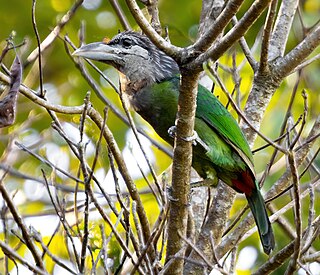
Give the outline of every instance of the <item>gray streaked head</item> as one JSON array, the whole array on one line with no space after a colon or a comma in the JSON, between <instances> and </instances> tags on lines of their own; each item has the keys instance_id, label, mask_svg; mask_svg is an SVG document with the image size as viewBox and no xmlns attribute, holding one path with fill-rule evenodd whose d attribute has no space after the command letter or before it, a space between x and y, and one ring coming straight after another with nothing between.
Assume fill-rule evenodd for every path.
<instances>
[{"instance_id":1,"label":"gray streaked head","mask_svg":"<svg viewBox=\"0 0 320 275\"><path fill-rule=\"evenodd\" d=\"M179 73L179 69L177 63L170 57L156 47L146 36L131 31L127 31L118 34L111 40L107 43L100 42L88 44L83 46L74 52L74 55L80 56L91 59L100 61L111 65L127 76L131 82L139 81L143 80L149 83L159 82L167 78L169 78Z\"/></svg>"}]
</instances>

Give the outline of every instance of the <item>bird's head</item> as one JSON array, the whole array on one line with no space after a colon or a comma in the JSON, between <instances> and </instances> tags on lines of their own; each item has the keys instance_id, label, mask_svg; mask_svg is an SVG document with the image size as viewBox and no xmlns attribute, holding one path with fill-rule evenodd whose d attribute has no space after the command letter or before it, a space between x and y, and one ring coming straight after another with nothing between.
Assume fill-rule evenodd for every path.
<instances>
[{"instance_id":1,"label":"bird's head","mask_svg":"<svg viewBox=\"0 0 320 275\"><path fill-rule=\"evenodd\" d=\"M156 47L146 36L131 31L127 31L118 34L111 40L107 43L103 42L98 42L85 45L76 50L73 54L74 55L106 63L114 67L127 76L131 82L140 81L142 80L148 83L160 82L165 79L173 76L179 73L179 69L177 63L170 57Z\"/></svg>"}]
</instances>

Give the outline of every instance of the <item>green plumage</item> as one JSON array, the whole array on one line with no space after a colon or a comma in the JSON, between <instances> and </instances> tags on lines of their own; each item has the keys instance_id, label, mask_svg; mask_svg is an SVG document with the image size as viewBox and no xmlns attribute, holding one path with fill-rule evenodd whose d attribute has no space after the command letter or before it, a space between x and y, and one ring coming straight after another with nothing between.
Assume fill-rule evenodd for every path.
<instances>
[{"instance_id":1,"label":"green plumage","mask_svg":"<svg viewBox=\"0 0 320 275\"><path fill-rule=\"evenodd\" d=\"M237 191L245 194L257 225L260 237L265 253L269 254L274 247L274 238L271 225L268 218L264 202L256 182L252 154L248 144L236 121L214 95L200 84L198 87L197 106L195 117L195 130L199 137L194 144L192 165L202 178L215 184L218 178ZM108 43L94 43L86 45L76 51L75 55L81 56L110 64L126 75L128 82L125 92L132 106L154 129L164 140L173 145L174 138L168 134L168 129L175 125L178 102L180 79L178 66L173 59L155 47L147 37L133 32L125 32L119 34Z\"/></svg>"},{"instance_id":2,"label":"green plumage","mask_svg":"<svg viewBox=\"0 0 320 275\"><path fill-rule=\"evenodd\" d=\"M245 194L259 230L260 237L265 251L268 255L274 246L274 239L271 225L268 218L263 199L255 180L253 164L253 156L246 140L236 121L215 96L200 84L198 88L197 105L195 117L195 130L202 141L206 144L208 148L204 148L200 143L194 145L193 152L193 166L202 178L207 179L211 179L213 184L219 178L237 191ZM174 77L162 82L153 84L142 89L135 95L135 100L131 102L135 110L147 121L148 121L158 134L169 143L173 145L173 138L168 134L168 130L175 122L178 101L179 89L179 77Z\"/></svg>"}]
</instances>

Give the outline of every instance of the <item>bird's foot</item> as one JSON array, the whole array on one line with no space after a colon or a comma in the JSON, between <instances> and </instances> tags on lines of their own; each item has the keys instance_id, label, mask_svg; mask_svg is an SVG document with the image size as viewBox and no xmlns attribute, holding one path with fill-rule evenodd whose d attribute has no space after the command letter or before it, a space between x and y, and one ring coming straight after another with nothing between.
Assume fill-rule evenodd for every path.
<instances>
[{"instance_id":1,"label":"bird's foot","mask_svg":"<svg viewBox=\"0 0 320 275\"><path fill-rule=\"evenodd\" d=\"M170 186L166 186L166 191L167 197L170 202L176 202L179 200L174 198L173 199L172 192L172 187Z\"/></svg>"},{"instance_id":2,"label":"bird's foot","mask_svg":"<svg viewBox=\"0 0 320 275\"><path fill-rule=\"evenodd\" d=\"M198 145L196 144L200 141L202 142L198 135L196 131L193 131L193 135L188 137L181 137L179 138L187 142L188 142L192 141L193 145ZM170 137L175 138L176 136L176 126L172 126L168 129L168 133Z\"/></svg>"},{"instance_id":3,"label":"bird's foot","mask_svg":"<svg viewBox=\"0 0 320 275\"><path fill-rule=\"evenodd\" d=\"M179 202L179 199L174 198L172 195L172 187L170 186L166 186L166 189L167 197L170 202L171 203L175 203ZM189 207L190 205L190 203L185 204L186 207ZM190 199L187 200L190 201Z\"/></svg>"}]
</instances>

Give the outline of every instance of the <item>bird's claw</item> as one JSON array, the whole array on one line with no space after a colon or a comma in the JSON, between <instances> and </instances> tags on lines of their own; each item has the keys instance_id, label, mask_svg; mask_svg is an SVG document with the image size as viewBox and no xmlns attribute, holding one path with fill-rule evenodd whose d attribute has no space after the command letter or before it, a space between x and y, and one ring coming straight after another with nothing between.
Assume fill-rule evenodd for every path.
<instances>
[{"instance_id":1,"label":"bird's claw","mask_svg":"<svg viewBox=\"0 0 320 275\"><path fill-rule=\"evenodd\" d=\"M176 202L179 200L174 198L173 198L171 194L172 192L172 187L171 186L167 186L166 189L167 196L170 202Z\"/></svg>"},{"instance_id":2,"label":"bird's claw","mask_svg":"<svg viewBox=\"0 0 320 275\"><path fill-rule=\"evenodd\" d=\"M171 138L174 138L176 135L176 126L172 126L168 129L168 133Z\"/></svg>"},{"instance_id":3,"label":"bird's claw","mask_svg":"<svg viewBox=\"0 0 320 275\"><path fill-rule=\"evenodd\" d=\"M173 198L172 194L171 196L172 191L172 187L171 186L167 186L166 189L167 196L168 200L172 203L176 203L179 202L179 199ZM192 204L188 203L184 205L186 206L187 207L188 207ZM190 201L190 198L187 200ZM189 195L190 197L190 194Z\"/></svg>"},{"instance_id":4,"label":"bird's claw","mask_svg":"<svg viewBox=\"0 0 320 275\"><path fill-rule=\"evenodd\" d=\"M192 136L184 137L180 137L180 139L185 141L188 142L192 141L193 145L197 145L197 141L199 141L200 140L198 135L196 131L193 131L193 135ZM169 136L173 138L176 137L176 126L171 126L168 130L168 132Z\"/></svg>"}]
</instances>

